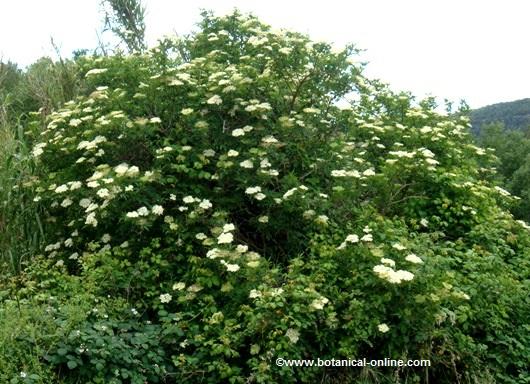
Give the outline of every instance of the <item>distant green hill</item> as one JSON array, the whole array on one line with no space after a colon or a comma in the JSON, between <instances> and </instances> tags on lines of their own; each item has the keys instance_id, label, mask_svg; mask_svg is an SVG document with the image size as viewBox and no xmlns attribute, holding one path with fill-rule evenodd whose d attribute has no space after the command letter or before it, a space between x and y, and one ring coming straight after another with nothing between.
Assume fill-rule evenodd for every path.
<instances>
[{"instance_id":1,"label":"distant green hill","mask_svg":"<svg viewBox=\"0 0 530 384\"><path fill-rule=\"evenodd\" d=\"M512 130L520 130L525 129L530 126L530 98L529 98L519 100L494 104L477 109L471 111L471 120L474 132L476 133L480 132L480 128L484 125L489 123L500 122L504 123L506 128Z\"/></svg>"}]
</instances>

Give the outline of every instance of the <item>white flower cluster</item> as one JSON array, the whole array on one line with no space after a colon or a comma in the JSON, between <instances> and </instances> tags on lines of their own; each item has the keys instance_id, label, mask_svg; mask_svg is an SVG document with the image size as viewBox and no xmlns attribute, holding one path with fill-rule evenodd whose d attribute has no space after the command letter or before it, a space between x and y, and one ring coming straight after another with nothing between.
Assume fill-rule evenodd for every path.
<instances>
[{"instance_id":1,"label":"white flower cluster","mask_svg":"<svg viewBox=\"0 0 530 384\"><path fill-rule=\"evenodd\" d=\"M399 284L403 281L410 281L414 278L414 274L408 271L402 270L395 271L394 268L382 264L374 266L373 270L379 278L383 279L393 284ZM381 262L383 263L383 259Z\"/></svg>"},{"instance_id":2,"label":"white flower cluster","mask_svg":"<svg viewBox=\"0 0 530 384\"><path fill-rule=\"evenodd\" d=\"M143 206L134 211L128 212L125 217L131 218L135 218L148 216L151 213L157 216L161 216L164 212L164 208L160 205L155 205L151 208L151 212L147 207Z\"/></svg>"},{"instance_id":3,"label":"white flower cluster","mask_svg":"<svg viewBox=\"0 0 530 384\"><path fill-rule=\"evenodd\" d=\"M227 224L223 226L223 232L218 236L217 241L218 244L231 244L233 241L233 235L231 232L235 230L235 226L232 224Z\"/></svg>"},{"instance_id":4,"label":"white flower cluster","mask_svg":"<svg viewBox=\"0 0 530 384\"><path fill-rule=\"evenodd\" d=\"M92 141L82 141L78 144L77 149L82 150L80 149L91 150L98 148L98 144L108 141L106 137L101 135L97 135Z\"/></svg>"},{"instance_id":5,"label":"white flower cluster","mask_svg":"<svg viewBox=\"0 0 530 384\"><path fill-rule=\"evenodd\" d=\"M317 310L322 310L324 307L329 301L329 299L325 297L321 296L322 297L313 300L311 304L311 307Z\"/></svg>"},{"instance_id":6,"label":"white flower cluster","mask_svg":"<svg viewBox=\"0 0 530 384\"><path fill-rule=\"evenodd\" d=\"M358 235L355 234L351 234L346 237L346 239L335 249L340 250L344 249L347 247L348 243L353 244L358 243L360 240L365 241L372 241L371 236L372 235L368 233L365 235L360 239ZM369 234L369 237L365 237L368 236Z\"/></svg>"}]
</instances>

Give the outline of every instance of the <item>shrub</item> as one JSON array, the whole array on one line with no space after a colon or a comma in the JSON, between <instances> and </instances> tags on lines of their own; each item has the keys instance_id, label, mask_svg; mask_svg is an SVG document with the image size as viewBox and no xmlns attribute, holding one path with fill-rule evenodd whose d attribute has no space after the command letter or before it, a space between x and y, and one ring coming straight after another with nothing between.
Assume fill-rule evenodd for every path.
<instances>
[{"instance_id":1,"label":"shrub","mask_svg":"<svg viewBox=\"0 0 530 384\"><path fill-rule=\"evenodd\" d=\"M65 378L104 380L127 381L160 379L170 382L313 382L318 379L353 382L380 375L389 381L486 382L525 382L527 350L521 347L528 338L528 305L524 293L528 286L528 225L515 221L504 210L513 197L480 178L492 155L472 144L466 118L439 114L432 98L418 102L406 93L395 94L379 82L365 79L352 46L336 52L328 43L314 43L302 34L273 30L255 18L237 13L220 18L205 13L198 32L184 39L166 39L145 55L79 59L90 93L73 100L47 118L44 126L37 120L29 129L36 133L32 153L40 172L31 187L48 214L45 228L49 241L42 251L46 261L99 298L111 298L135 308L150 325L131 324L115 309L106 320L85 319L79 335L93 353L93 360L80 355L78 341L64 333L49 362L70 368L60 374ZM391 368L346 370L278 368L275 358L431 358L432 368ZM503 342L511 345L510 362L500 356ZM340 108L338 102L353 94L357 95L347 108ZM498 299L488 295L494 278Z\"/></svg>"}]
</instances>

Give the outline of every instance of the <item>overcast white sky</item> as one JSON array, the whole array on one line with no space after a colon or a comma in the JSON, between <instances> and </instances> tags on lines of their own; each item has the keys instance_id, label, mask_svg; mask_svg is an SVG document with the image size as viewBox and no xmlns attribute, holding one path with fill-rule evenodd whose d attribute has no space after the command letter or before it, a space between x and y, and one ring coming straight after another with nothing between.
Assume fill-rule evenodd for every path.
<instances>
[{"instance_id":1,"label":"overcast white sky","mask_svg":"<svg viewBox=\"0 0 530 384\"><path fill-rule=\"evenodd\" d=\"M231 11L234 7L253 13L263 21L277 28L285 28L307 33L316 40L324 40L341 45L351 42L366 50L361 59L369 61L366 74L389 83L396 90L407 90L420 97L427 94L456 101L464 99L474 108L498 102L530 97L530 21L530 2L523 0L325 0L316 1L260 0L143 0L147 10L147 37L150 44L155 42L156 38L173 31L182 34L190 32L199 18L200 8L210 9L221 14ZM2 0L0 16L0 58L26 65L43 55L51 55L50 37L54 38L64 56L69 56L74 49L97 47L96 31L101 29L102 17L98 0Z\"/></svg>"}]
</instances>

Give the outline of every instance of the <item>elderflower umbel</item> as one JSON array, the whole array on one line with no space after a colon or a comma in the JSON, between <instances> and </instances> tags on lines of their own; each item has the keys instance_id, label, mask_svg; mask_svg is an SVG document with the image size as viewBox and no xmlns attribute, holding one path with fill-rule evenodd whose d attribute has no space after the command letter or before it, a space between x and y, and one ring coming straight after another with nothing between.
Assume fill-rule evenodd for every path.
<instances>
[{"instance_id":1,"label":"elderflower umbel","mask_svg":"<svg viewBox=\"0 0 530 384\"><path fill-rule=\"evenodd\" d=\"M228 244L232 243L233 239L233 235L230 233L222 233L218 238L218 244Z\"/></svg>"},{"instance_id":2,"label":"elderflower umbel","mask_svg":"<svg viewBox=\"0 0 530 384\"><path fill-rule=\"evenodd\" d=\"M254 167L252 166L254 166L252 161L250 160L245 160L239 164L242 168L245 168L250 169Z\"/></svg>"},{"instance_id":3,"label":"elderflower umbel","mask_svg":"<svg viewBox=\"0 0 530 384\"><path fill-rule=\"evenodd\" d=\"M245 132L243 131L244 130L239 128L232 131L232 136L237 137L245 135Z\"/></svg>"},{"instance_id":4,"label":"elderflower umbel","mask_svg":"<svg viewBox=\"0 0 530 384\"><path fill-rule=\"evenodd\" d=\"M291 343L296 344L299 339L300 334L298 330L290 328L286 331L286 332L285 336L289 339Z\"/></svg>"},{"instance_id":5,"label":"elderflower umbel","mask_svg":"<svg viewBox=\"0 0 530 384\"><path fill-rule=\"evenodd\" d=\"M250 187L246 188L245 193L251 195L256 193L261 192L261 187L257 186L253 187Z\"/></svg>"},{"instance_id":6,"label":"elderflower umbel","mask_svg":"<svg viewBox=\"0 0 530 384\"><path fill-rule=\"evenodd\" d=\"M311 302L311 307L318 310L322 310L325 304L327 304L329 301L330 300L324 297L320 297L322 298L314 299L312 303Z\"/></svg>"},{"instance_id":7,"label":"elderflower umbel","mask_svg":"<svg viewBox=\"0 0 530 384\"><path fill-rule=\"evenodd\" d=\"M161 303L168 303L172 300L172 296L168 293L164 294L161 294L159 298Z\"/></svg>"},{"instance_id":8,"label":"elderflower umbel","mask_svg":"<svg viewBox=\"0 0 530 384\"><path fill-rule=\"evenodd\" d=\"M235 228L234 224L230 223L229 224L225 224L223 227L223 232L229 232L235 230Z\"/></svg>"},{"instance_id":9,"label":"elderflower umbel","mask_svg":"<svg viewBox=\"0 0 530 384\"><path fill-rule=\"evenodd\" d=\"M255 194L254 197L256 199L260 201L264 199L266 196L266 195L260 192L260 193Z\"/></svg>"},{"instance_id":10,"label":"elderflower umbel","mask_svg":"<svg viewBox=\"0 0 530 384\"><path fill-rule=\"evenodd\" d=\"M240 266L236 264L232 264L228 263L223 260L221 262L226 268L228 272L237 272L240 268Z\"/></svg>"},{"instance_id":11,"label":"elderflower umbel","mask_svg":"<svg viewBox=\"0 0 530 384\"><path fill-rule=\"evenodd\" d=\"M415 254L411 253L405 257L405 260L415 264L419 264L423 263L423 260Z\"/></svg>"},{"instance_id":12,"label":"elderflower umbel","mask_svg":"<svg viewBox=\"0 0 530 384\"><path fill-rule=\"evenodd\" d=\"M191 196L187 196L183 198L183 202L187 204L190 204L194 202L196 200Z\"/></svg>"},{"instance_id":13,"label":"elderflower umbel","mask_svg":"<svg viewBox=\"0 0 530 384\"><path fill-rule=\"evenodd\" d=\"M207 104L214 105L220 105L222 102L222 98L220 96L216 95L213 96L207 100Z\"/></svg>"},{"instance_id":14,"label":"elderflower umbel","mask_svg":"<svg viewBox=\"0 0 530 384\"><path fill-rule=\"evenodd\" d=\"M172 287L173 290L182 290L186 287L185 283L181 282L177 282L179 283L175 283Z\"/></svg>"}]
</instances>

